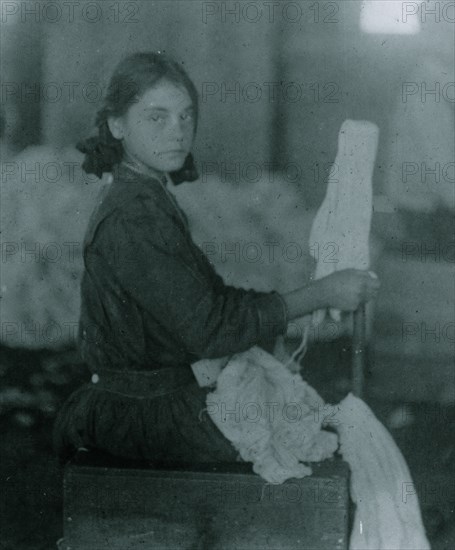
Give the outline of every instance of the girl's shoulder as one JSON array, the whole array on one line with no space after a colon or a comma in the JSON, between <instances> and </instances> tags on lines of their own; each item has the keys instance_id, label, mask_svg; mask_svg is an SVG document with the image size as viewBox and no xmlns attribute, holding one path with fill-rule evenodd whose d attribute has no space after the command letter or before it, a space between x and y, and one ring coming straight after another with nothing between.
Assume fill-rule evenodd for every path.
<instances>
[{"instance_id":1,"label":"girl's shoulder","mask_svg":"<svg viewBox=\"0 0 455 550\"><path fill-rule=\"evenodd\" d=\"M100 193L98 203L92 213L89 222L84 241L84 247L93 243L99 230L103 226L104 239L119 239L118 233L126 230L139 236L143 233L150 237L153 233L172 232L173 221L165 205L165 194L161 193L158 185L144 185L144 181L132 180L127 181L116 178L112 182L106 185Z\"/></svg>"}]
</instances>

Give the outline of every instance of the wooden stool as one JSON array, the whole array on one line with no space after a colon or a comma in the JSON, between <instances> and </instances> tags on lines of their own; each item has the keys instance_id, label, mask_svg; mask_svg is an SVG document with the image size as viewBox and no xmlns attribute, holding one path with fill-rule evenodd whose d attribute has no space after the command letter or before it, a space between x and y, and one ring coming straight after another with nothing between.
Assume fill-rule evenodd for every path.
<instances>
[{"instance_id":1,"label":"wooden stool","mask_svg":"<svg viewBox=\"0 0 455 550\"><path fill-rule=\"evenodd\" d=\"M338 458L313 465L313 475L300 479L291 479L280 485L270 485L252 471L250 464L206 465L161 469L148 469L109 467L70 464L64 469L64 540L59 544L62 550L175 550L179 549L198 550L263 550L267 549L308 550L347 550L349 538L349 466Z\"/></svg>"}]
</instances>

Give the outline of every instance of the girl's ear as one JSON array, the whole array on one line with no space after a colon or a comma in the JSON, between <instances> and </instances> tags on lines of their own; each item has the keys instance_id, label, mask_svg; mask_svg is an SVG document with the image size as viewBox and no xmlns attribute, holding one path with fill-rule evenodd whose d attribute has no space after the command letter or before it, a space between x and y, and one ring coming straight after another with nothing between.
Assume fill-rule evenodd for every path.
<instances>
[{"instance_id":1,"label":"girl's ear","mask_svg":"<svg viewBox=\"0 0 455 550\"><path fill-rule=\"evenodd\" d=\"M110 131L114 138L120 140L124 137L124 133L123 122L120 117L108 117L107 122Z\"/></svg>"}]
</instances>

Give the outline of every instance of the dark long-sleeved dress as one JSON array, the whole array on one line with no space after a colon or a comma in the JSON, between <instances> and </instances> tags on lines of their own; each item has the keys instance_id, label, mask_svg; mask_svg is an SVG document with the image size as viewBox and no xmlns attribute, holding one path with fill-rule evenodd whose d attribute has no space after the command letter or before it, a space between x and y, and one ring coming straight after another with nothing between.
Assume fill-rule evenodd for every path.
<instances>
[{"instance_id":1,"label":"dark long-sleeved dress","mask_svg":"<svg viewBox=\"0 0 455 550\"><path fill-rule=\"evenodd\" d=\"M82 299L78 338L78 346L82 357L93 373L92 382L76 391L65 403L56 421L53 438L58 452L63 458L79 447L93 447L121 457L154 461L191 462L234 461L237 454L212 421L205 410L207 389L199 387L189 366L201 358L215 358L245 350L254 345L267 345L286 330L287 319L285 302L277 292L264 293L227 286L192 240L186 218L158 174L143 173L123 162L114 171L114 179L91 218L84 242L84 273L81 288Z\"/></svg>"}]
</instances>

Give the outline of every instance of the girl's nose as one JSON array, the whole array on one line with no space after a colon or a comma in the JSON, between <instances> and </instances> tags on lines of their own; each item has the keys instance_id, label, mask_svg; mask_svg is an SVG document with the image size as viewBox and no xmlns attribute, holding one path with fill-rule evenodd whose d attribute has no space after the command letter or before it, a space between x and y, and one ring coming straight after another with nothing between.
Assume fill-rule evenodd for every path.
<instances>
[{"instance_id":1,"label":"girl's nose","mask_svg":"<svg viewBox=\"0 0 455 550\"><path fill-rule=\"evenodd\" d=\"M183 141L185 134L183 122L179 117L176 118L171 121L171 125L170 132L173 138L180 142Z\"/></svg>"}]
</instances>

